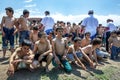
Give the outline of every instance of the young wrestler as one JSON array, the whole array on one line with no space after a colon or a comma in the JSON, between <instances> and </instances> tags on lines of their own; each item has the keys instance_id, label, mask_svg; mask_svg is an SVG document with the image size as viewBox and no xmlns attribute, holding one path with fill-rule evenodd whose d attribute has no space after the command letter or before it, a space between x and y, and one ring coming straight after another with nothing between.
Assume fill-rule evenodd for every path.
<instances>
[{"instance_id":1,"label":"young wrestler","mask_svg":"<svg viewBox=\"0 0 120 80\"><path fill-rule=\"evenodd\" d=\"M84 47L90 44L91 43L90 34L91 36L90 32L86 32L85 35L84 39L82 39L81 43L81 47Z\"/></svg>"},{"instance_id":2,"label":"young wrestler","mask_svg":"<svg viewBox=\"0 0 120 80\"><path fill-rule=\"evenodd\" d=\"M24 9L23 14L18 20L17 32L18 30L20 35L19 37L19 41L20 47L22 42L24 39L29 39L30 29L30 22L28 21L29 13L31 13L27 10L25 10Z\"/></svg>"},{"instance_id":3,"label":"young wrestler","mask_svg":"<svg viewBox=\"0 0 120 80\"><path fill-rule=\"evenodd\" d=\"M94 40L93 38L92 44L89 45L82 48L82 49L84 52L85 53L88 55L89 55L90 59L93 60L92 56L92 54L95 60L97 66L98 64L96 53L96 48L99 48L100 47L102 42L101 39L97 38L95 38Z\"/></svg>"},{"instance_id":4,"label":"young wrestler","mask_svg":"<svg viewBox=\"0 0 120 80\"><path fill-rule=\"evenodd\" d=\"M113 31L111 34L110 38L108 39L109 41L110 46L109 44L109 46L111 50L111 59L113 59L113 60L117 58L119 53L120 53L120 31L115 32L117 31Z\"/></svg>"},{"instance_id":5,"label":"young wrestler","mask_svg":"<svg viewBox=\"0 0 120 80\"><path fill-rule=\"evenodd\" d=\"M99 60L100 59L101 59L109 57L109 54L103 46L102 45L98 48L96 48L96 54ZM102 35L96 35L96 38L98 38L102 40Z\"/></svg>"},{"instance_id":6,"label":"young wrestler","mask_svg":"<svg viewBox=\"0 0 120 80\"><path fill-rule=\"evenodd\" d=\"M64 68L66 72L71 72L72 69L70 64L69 63L65 58L66 58L67 50L68 46L67 45L67 40L66 39L62 37L63 33L63 28L59 27L57 28L56 29L56 34L57 32L56 38L54 38L52 43L54 58L53 63L54 67L56 65L57 67L57 64L60 68L61 66L60 67L61 63Z\"/></svg>"},{"instance_id":7,"label":"young wrestler","mask_svg":"<svg viewBox=\"0 0 120 80\"><path fill-rule=\"evenodd\" d=\"M12 54L14 50L14 36L15 32L14 27L17 20L15 20L17 19L13 17L14 12L13 8L9 7L7 7L6 9L5 7L6 13L7 16L3 16L1 24L2 34L2 42L3 54L3 58L5 58L6 51L8 43L9 40L10 43L10 47Z\"/></svg>"},{"instance_id":8,"label":"young wrestler","mask_svg":"<svg viewBox=\"0 0 120 80\"><path fill-rule=\"evenodd\" d=\"M81 61L83 58L84 56L86 59L90 64L91 68L95 67L93 65L93 61L90 60L90 59L79 46L80 42L81 44L81 39L78 37L77 36L74 40L74 44L70 46L69 45L68 51L67 58L71 60L71 61L75 61L73 60L77 61L78 64L85 70L86 70L86 68L82 62Z\"/></svg>"},{"instance_id":9,"label":"young wrestler","mask_svg":"<svg viewBox=\"0 0 120 80\"><path fill-rule=\"evenodd\" d=\"M46 61L47 62L46 67L46 72L49 72L48 66L50 63L53 57L52 50L49 40L47 38L46 34L43 32L39 32L38 35L39 39L36 43L35 41L35 45L34 48L33 53L35 53L35 55L33 65L34 68L37 68L38 64L42 62L42 61Z\"/></svg>"},{"instance_id":10,"label":"young wrestler","mask_svg":"<svg viewBox=\"0 0 120 80\"><path fill-rule=\"evenodd\" d=\"M39 27L35 26L34 26L32 31L31 29L30 35L30 39L32 42L32 50L34 47L35 42L38 40L38 28Z\"/></svg>"},{"instance_id":11,"label":"young wrestler","mask_svg":"<svg viewBox=\"0 0 120 80\"><path fill-rule=\"evenodd\" d=\"M27 68L31 70L32 70L31 63L32 65L32 61L34 57L34 56L31 50L30 51L31 41L27 40L24 40L22 43L22 47L18 47L15 51L11 56L10 58L9 67L7 73L9 76L13 75L16 70L22 68Z\"/></svg>"}]
</instances>

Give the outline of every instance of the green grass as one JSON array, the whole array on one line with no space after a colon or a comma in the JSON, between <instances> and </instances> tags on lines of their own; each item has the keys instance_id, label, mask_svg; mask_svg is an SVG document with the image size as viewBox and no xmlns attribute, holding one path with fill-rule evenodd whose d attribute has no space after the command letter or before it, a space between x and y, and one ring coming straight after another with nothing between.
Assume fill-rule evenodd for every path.
<instances>
[{"instance_id":1,"label":"green grass","mask_svg":"<svg viewBox=\"0 0 120 80\"><path fill-rule=\"evenodd\" d=\"M103 74L93 74L95 75L94 79L87 79L90 80L112 80L115 79L113 80L118 80L119 76L120 75L115 75L117 72L119 74L120 73L116 67L112 66L109 67L102 70L103 72ZM119 70L120 70L120 69L119 68ZM116 79L116 78L117 78L118 79Z\"/></svg>"}]
</instances>

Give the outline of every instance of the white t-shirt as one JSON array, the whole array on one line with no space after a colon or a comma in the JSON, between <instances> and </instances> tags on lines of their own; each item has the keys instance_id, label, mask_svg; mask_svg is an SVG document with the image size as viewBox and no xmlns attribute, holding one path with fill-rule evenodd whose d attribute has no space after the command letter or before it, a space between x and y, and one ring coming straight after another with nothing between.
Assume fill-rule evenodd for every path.
<instances>
[{"instance_id":1,"label":"white t-shirt","mask_svg":"<svg viewBox=\"0 0 120 80\"><path fill-rule=\"evenodd\" d=\"M91 15L91 16L86 18L82 21L81 25L86 27L85 30L85 32L90 32L91 34L91 36L95 34L96 32L96 28L97 28L99 24L97 19L93 17L93 15Z\"/></svg>"},{"instance_id":2,"label":"white t-shirt","mask_svg":"<svg viewBox=\"0 0 120 80\"><path fill-rule=\"evenodd\" d=\"M109 26L109 30L107 31L113 31L117 29L115 25L114 26L113 22L109 22L107 26L108 28Z\"/></svg>"},{"instance_id":3,"label":"white t-shirt","mask_svg":"<svg viewBox=\"0 0 120 80\"><path fill-rule=\"evenodd\" d=\"M43 18L41 22L45 28L44 32L45 31L49 29L52 29L54 25L54 23L55 23L53 18L49 16L47 16Z\"/></svg>"}]
</instances>

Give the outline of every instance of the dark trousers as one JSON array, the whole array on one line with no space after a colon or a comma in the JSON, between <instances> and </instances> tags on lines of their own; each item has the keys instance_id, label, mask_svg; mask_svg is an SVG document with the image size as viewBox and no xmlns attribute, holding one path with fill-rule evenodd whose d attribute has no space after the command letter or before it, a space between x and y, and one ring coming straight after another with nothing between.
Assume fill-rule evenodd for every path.
<instances>
[{"instance_id":1,"label":"dark trousers","mask_svg":"<svg viewBox=\"0 0 120 80\"><path fill-rule=\"evenodd\" d=\"M106 50L109 51L109 44L108 40L110 36L110 31L106 32Z\"/></svg>"}]
</instances>

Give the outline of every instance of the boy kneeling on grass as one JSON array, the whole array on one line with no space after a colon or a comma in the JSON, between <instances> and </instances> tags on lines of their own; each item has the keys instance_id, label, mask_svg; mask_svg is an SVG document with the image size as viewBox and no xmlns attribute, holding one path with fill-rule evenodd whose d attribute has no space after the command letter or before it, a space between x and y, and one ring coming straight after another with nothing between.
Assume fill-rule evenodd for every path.
<instances>
[{"instance_id":1,"label":"boy kneeling on grass","mask_svg":"<svg viewBox=\"0 0 120 80\"><path fill-rule=\"evenodd\" d=\"M30 49L31 45L31 41L25 39L22 43L22 46L17 48L13 54L12 54L10 58L9 67L7 73L8 77L9 76L13 75L15 71L21 68L29 68L27 69L32 70L32 68L31 64L33 60L34 56L32 51Z\"/></svg>"}]
</instances>

